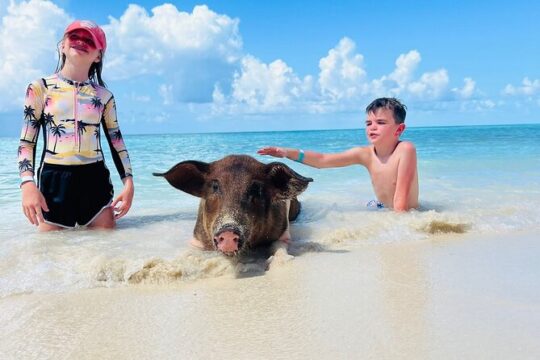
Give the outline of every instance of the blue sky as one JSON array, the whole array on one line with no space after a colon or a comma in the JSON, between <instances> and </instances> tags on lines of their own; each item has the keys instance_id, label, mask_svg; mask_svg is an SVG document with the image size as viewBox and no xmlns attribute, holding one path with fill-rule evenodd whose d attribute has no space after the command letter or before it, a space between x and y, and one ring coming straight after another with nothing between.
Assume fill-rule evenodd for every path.
<instances>
[{"instance_id":1,"label":"blue sky","mask_svg":"<svg viewBox=\"0 0 540 360\"><path fill-rule=\"evenodd\" d=\"M20 127L24 89L30 81L53 72L56 62L55 47L66 25L75 18L92 19L105 28L109 44L105 60L104 78L117 100L120 123L124 133L147 133L352 128L362 127L365 106L378 96L397 96L408 106L407 125L415 126L540 123L540 3L520 0L511 2L429 1L269 1L147 1L18 1L0 0L0 108L0 136L17 136Z\"/></svg>"}]
</instances>

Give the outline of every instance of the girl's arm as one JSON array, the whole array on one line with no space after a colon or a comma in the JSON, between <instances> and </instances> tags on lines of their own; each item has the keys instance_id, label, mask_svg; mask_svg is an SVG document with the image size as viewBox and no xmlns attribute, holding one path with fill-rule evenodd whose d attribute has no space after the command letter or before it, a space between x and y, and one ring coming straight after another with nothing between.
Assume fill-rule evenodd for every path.
<instances>
[{"instance_id":1,"label":"girl's arm","mask_svg":"<svg viewBox=\"0 0 540 360\"><path fill-rule=\"evenodd\" d=\"M110 148L114 163L121 178L123 179L128 176L132 176L132 169L130 160L117 119L116 106L114 96L113 95L105 105L101 122L104 129L104 132Z\"/></svg>"},{"instance_id":2,"label":"girl's arm","mask_svg":"<svg viewBox=\"0 0 540 360\"><path fill-rule=\"evenodd\" d=\"M122 191L116 198L111 205L114 210L116 219L125 215L131 207L134 195L134 187L132 175L132 169L130 159L120 129L117 118L115 101L112 95L111 99L106 103L103 114L102 123L106 137L110 147L113 160L125 186Z\"/></svg>"},{"instance_id":3,"label":"girl's arm","mask_svg":"<svg viewBox=\"0 0 540 360\"><path fill-rule=\"evenodd\" d=\"M18 150L18 161L19 173L21 177L26 176L33 176L35 171L35 155L36 147L41 125L42 127L41 116L43 111L44 101L43 86L37 80L30 84L27 88L24 104L23 119L23 123Z\"/></svg>"},{"instance_id":4,"label":"girl's arm","mask_svg":"<svg viewBox=\"0 0 540 360\"><path fill-rule=\"evenodd\" d=\"M39 80L30 84L27 88L25 97L23 117L23 123L18 150L18 164L21 180L22 202L23 212L30 222L35 225L44 222L42 211L49 211L44 197L34 182L36 144L42 124L41 120L44 104L44 87Z\"/></svg>"}]
</instances>

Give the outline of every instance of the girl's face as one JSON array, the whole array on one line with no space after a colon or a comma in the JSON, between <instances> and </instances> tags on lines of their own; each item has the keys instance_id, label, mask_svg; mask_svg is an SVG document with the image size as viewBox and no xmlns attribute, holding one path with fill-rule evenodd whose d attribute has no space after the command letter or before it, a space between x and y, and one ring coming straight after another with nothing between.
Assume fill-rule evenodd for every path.
<instances>
[{"instance_id":1,"label":"girl's face","mask_svg":"<svg viewBox=\"0 0 540 360\"><path fill-rule=\"evenodd\" d=\"M86 31L81 29L77 29L67 34L64 38L62 47L62 51L66 56L68 58L75 58L75 57L83 59L90 63L95 62L99 62L101 59L101 51L97 49L95 44L90 34Z\"/></svg>"}]
</instances>

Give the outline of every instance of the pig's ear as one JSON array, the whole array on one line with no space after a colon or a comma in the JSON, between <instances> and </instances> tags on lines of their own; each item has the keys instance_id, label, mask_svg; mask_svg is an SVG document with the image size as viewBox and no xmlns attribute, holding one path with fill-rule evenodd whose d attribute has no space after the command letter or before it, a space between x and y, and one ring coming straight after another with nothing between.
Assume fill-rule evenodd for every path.
<instances>
[{"instance_id":1,"label":"pig's ear","mask_svg":"<svg viewBox=\"0 0 540 360\"><path fill-rule=\"evenodd\" d=\"M282 200L287 199L291 199L303 192L307 187L309 183L313 181L313 179L304 177L294 171L286 165L280 162L273 162L266 165L265 168L270 184L275 190L275 197Z\"/></svg>"},{"instance_id":2,"label":"pig's ear","mask_svg":"<svg viewBox=\"0 0 540 360\"><path fill-rule=\"evenodd\" d=\"M174 187L180 190L195 196L201 197L205 181L205 177L209 169L209 164L204 162L190 160L178 163L165 173L153 173L154 176L162 176Z\"/></svg>"}]
</instances>

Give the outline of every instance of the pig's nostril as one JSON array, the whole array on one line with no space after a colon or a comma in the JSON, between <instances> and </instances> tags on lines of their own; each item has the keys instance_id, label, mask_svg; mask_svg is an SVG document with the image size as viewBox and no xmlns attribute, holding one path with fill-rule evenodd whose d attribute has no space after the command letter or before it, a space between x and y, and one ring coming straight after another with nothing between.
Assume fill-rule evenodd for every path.
<instances>
[{"instance_id":1,"label":"pig's nostril","mask_svg":"<svg viewBox=\"0 0 540 360\"><path fill-rule=\"evenodd\" d=\"M216 243L217 244L222 243L225 239L224 237L220 236L219 237L215 237L214 240Z\"/></svg>"},{"instance_id":2,"label":"pig's nostril","mask_svg":"<svg viewBox=\"0 0 540 360\"><path fill-rule=\"evenodd\" d=\"M225 237L224 236L221 236L214 238L218 243L220 243L224 241L225 241ZM239 241L239 237L238 236L234 236L231 240L235 242L236 243L240 242Z\"/></svg>"}]
</instances>

